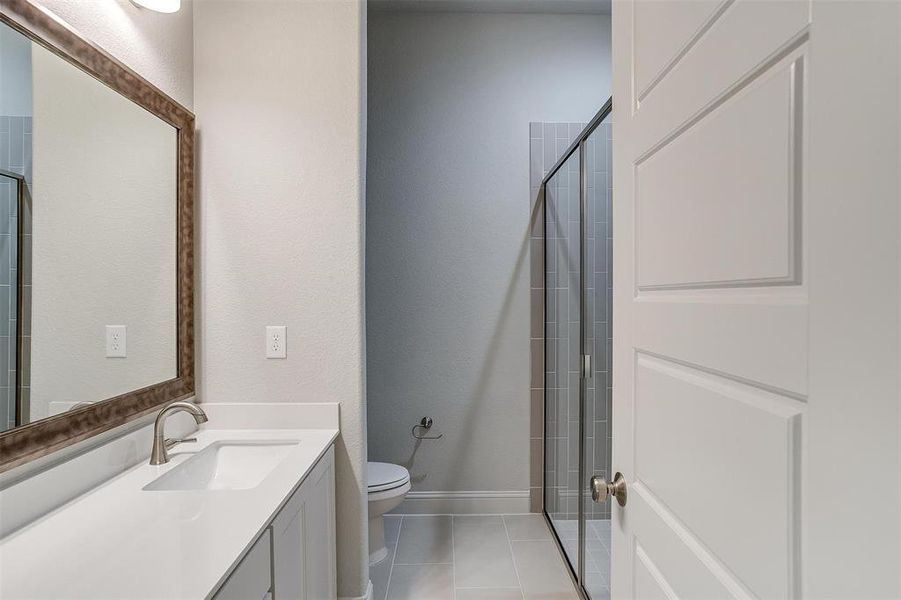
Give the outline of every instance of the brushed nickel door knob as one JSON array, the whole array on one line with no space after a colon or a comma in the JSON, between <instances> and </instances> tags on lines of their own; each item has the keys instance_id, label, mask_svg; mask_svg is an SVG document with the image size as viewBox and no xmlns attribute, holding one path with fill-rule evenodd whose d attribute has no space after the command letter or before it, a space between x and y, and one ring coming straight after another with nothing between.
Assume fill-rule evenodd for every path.
<instances>
[{"instance_id":1,"label":"brushed nickel door knob","mask_svg":"<svg viewBox=\"0 0 901 600\"><path fill-rule=\"evenodd\" d=\"M621 472L617 472L614 477L613 482L608 483L603 477L597 476L592 477L590 483L593 502L600 503L605 502L607 498L611 496L616 499L619 506L624 507L627 501L627 487L625 479Z\"/></svg>"}]
</instances>

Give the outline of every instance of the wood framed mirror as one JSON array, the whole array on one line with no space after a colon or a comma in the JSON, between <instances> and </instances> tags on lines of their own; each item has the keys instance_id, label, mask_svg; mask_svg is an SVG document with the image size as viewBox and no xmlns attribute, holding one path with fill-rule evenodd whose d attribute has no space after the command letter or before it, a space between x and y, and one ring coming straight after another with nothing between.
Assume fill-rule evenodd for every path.
<instances>
[{"instance_id":1,"label":"wood framed mirror","mask_svg":"<svg viewBox=\"0 0 901 600\"><path fill-rule=\"evenodd\" d=\"M0 153L0 213L6 208L7 218L0 214L0 349L0 404L0 474L157 410L164 404L195 395L193 276L194 115L178 103L44 9L24 0L1 0L0 18L2 61L14 61L20 48L21 63L2 69L0 88L22 91L20 99L0 91L0 134L14 152ZM5 77L31 77L13 86ZM8 320L1 312L9 304Z\"/></svg>"}]
</instances>

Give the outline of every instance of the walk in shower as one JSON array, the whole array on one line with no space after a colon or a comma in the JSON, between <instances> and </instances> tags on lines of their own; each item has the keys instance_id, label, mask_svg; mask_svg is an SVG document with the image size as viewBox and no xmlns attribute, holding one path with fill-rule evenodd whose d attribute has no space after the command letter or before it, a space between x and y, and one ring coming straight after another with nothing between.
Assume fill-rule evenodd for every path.
<instances>
[{"instance_id":1,"label":"walk in shower","mask_svg":"<svg viewBox=\"0 0 901 600\"><path fill-rule=\"evenodd\" d=\"M612 104L609 100L586 127L577 135L542 181L544 196L545 381L544 444L544 510L576 580L589 599L610 598L610 504L592 502L589 483L592 476L609 477L611 465L612 219L612 189L611 168L612 130L611 118Z\"/></svg>"}]
</instances>

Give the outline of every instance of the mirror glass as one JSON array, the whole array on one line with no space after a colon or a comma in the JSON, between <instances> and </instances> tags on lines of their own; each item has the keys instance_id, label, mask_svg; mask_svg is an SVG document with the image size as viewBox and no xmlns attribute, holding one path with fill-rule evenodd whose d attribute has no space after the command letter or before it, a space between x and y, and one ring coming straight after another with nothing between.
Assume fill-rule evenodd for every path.
<instances>
[{"instance_id":1,"label":"mirror glass","mask_svg":"<svg viewBox=\"0 0 901 600\"><path fill-rule=\"evenodd\" d=\"M73 409L177 377L176 257L177 213L177 129L5 24L0 24L0 432Z\"/></svg>"}]
</instances>

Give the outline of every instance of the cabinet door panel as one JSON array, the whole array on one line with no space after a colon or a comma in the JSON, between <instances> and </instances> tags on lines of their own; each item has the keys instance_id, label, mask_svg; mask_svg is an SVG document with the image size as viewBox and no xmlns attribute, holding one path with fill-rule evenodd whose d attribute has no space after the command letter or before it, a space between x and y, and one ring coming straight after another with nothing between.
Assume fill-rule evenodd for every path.
<instances>
[{"instance_id":1,"label":"cabinet door panel","mask_svg":"<svg viewBox=\"0 0 901 600\"><path fill-rule=\"evenodd\" d=\"M332 599L336 597L335 560L336 562L334 503L334 470L330 462L328 468L322 472L318 480L310 481L310 488L307 492L303 513L304 521L304 544L305 570L309 575L307 579L307 600Z\"/></svg>"},{"instance_id":2,"label":"cabinet door panel","mask_svg":"<svg viewBox=\"0 0 901 600\"><path fill-rule=\"evenodd\" d=\"M336 570L334 500L334 473L333 450L330 448L273 521L273 546L274 600L332 600L336 598Z\"/></svg>"},{"instance_id":3,"label":"cabinet door panel","mask_svg":"<svg viewBox=\"0 0 901 600\"><path fill-rule=\"evenodd\" d=\"M272 583L270 566L271 562L271 531L267 528L238 565L232 572L227 580L215 595L214 600L251 600L262 599L269 593Z\"/></svg>"}]
</instances>

